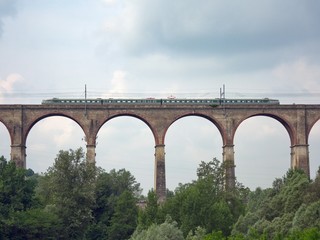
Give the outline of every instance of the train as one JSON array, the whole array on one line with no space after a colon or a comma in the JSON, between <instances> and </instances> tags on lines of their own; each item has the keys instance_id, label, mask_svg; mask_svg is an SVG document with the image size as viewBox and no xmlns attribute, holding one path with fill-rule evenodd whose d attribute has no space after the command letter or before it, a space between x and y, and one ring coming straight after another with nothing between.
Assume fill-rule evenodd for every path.
<instances>
[{"instance_id":1,"label":"train","mask_svg":"<svg viewBox=\"0 0 320 240\"><path fill-rule=\"evenodd\" d=\"M213 106L224 105L248 105L252 104L271 105L276 105L280 104L279 100L266 98L258 99L232 99L224 98L202 99L191 99L185 98L185 99L170 97L168 98L159 99L153 98L149 98L141 99L137 98L131 99L110 98L106 99L100 98L82 99L70 98L66 99L58 98L47 99L42 101L42 105L121 105L125 104L136 105L182 105L209 105Z\"/></svg>"}]
</instances>

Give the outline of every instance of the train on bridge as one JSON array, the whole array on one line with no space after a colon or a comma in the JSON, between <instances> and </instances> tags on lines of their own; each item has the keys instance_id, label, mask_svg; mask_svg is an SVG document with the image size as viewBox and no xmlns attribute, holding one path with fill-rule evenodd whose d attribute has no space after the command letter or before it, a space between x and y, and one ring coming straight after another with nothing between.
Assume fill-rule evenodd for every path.
<instances>
[{"instance_id":1,"label":"train on bridge","mask_svg":"<svg viewBox=\"0 0 320 240\"><path fill-rule=\"evenodd\" d=\"M71 98L69 99L55 98L44 100L43 99L42 104L47 105L85 105L121 105L125 104L136 105L209 105L213 106L224 105L248 105L252 104L271 105L278 105L280 104L279 100L266 98L258 99L229 99L225 98L203 99L190 99L186 98L184 99L178 98L170 97L166 99L147 98L143 99L134 98L132 99L109 98L107 99L100 98L90 99L79 99Z\"/></svg>"}]
</instances>

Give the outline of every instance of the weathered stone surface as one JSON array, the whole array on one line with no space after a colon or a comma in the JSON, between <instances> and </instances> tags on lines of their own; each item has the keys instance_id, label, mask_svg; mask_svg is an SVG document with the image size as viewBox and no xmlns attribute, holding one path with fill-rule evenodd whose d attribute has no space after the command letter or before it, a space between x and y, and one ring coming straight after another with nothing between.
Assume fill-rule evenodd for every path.
<instances>
[{"instance_id":1,"label":"weathered stone surface","mask_svg":"<svg viewBox=\"0 0 320 240\"><path fill-rule=\"evenodd\" d=\"M308 137L312 127L320 119L320 105L227 105L214 107L195 105L133 105L126 104L122 105L72 105L0 105L0 121L7 127L11 140L11 160L15 161L19 167L26 167L26 139L31 128L40 120L52 116L63 116L74 120L82 129L86 137L87 145L87 157L89 162L95 162L95 153L96 139L98 132L102 125L114 117L123 116L131 116L139 119L146 123L151 130L154 136L155 146L155 188L160 200L164 200L166 191L165 172L165 135L170 125L180 118L187 116L199 116L207 119L216 125L221 134L223 142L223 160L226 164L226 187L233 187L235 176L234 141L234 137L238 127L245 119L255 116L267 116L278 120L286 129L290 138L291 144L291 167L301 168L309 175L309 168Z\"/></svg>"}]
</instances>

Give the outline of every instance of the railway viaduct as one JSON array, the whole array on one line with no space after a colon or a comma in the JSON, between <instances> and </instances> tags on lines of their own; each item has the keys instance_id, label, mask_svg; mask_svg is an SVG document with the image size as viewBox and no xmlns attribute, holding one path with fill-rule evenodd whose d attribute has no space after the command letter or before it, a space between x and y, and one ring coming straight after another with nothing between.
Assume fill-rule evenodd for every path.
<instances>
[{"instance_id":1,"label":"railway viaduct","mask_svg":"<svg viewBox=\"0 0 320 240\"><path fill-rule=\"evenodd\" d=\"M213 123L218 129L222 137L223 146L222 147L223 160L226 167L226 188L232 188L235 184L234 137L238 127L243 121L253 116L267 116L275 119L281 123L287 131L290 138L291 146L291 167L303 169L309 176L309 162L308 137L312 127L320 118L320 105L242 105L225 105L215 106L193 105L149 105L119 104L117 105L6 105L0 105L0 121L4 124L8 131L11 139L11 160L15 162L19 167L26 167L26 140L31 129L38 121L51 116L63 116L73 120L81 127L86 137L87 157L87 161L95 163L95 157L96 139L100 128L108 121L113 118L121 116L131 116L142 120L151 130L154 136L155 152L154 186L160 201L165 200L166 189L165 166L165 136L168 129L176 120L186 116L199 116L207 119Z\"/></svg>"}]
</instances>

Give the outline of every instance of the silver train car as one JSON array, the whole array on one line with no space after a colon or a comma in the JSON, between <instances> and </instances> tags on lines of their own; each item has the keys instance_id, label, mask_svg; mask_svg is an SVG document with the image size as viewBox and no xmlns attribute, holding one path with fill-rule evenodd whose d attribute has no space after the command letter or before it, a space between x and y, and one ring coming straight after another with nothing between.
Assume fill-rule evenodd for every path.
<instances>
[{"instance_id":1,"label":"silver train car","mask_svg":"<svg viewBox=\"0 0 320 240\"><path fill-rule=\"evenodd\" d=\"M67 99L61 98L53 98L51 99L47 99L42 101L42 105L121 105L125 104L136 105L142 104L153 105L211 105L215 106L222 105L248 105L252 104L257 105L255 104L268 105L275 105L280 104L279 100L266 98L260 99L222 99L218 98L212 99L180 99L176 98L158 99L153 98L139 99L138 98L134 99L115 99L111 98L107 99L98 98L92 99L77 99L73 98Z\"/></svg>"}]
</instances>

